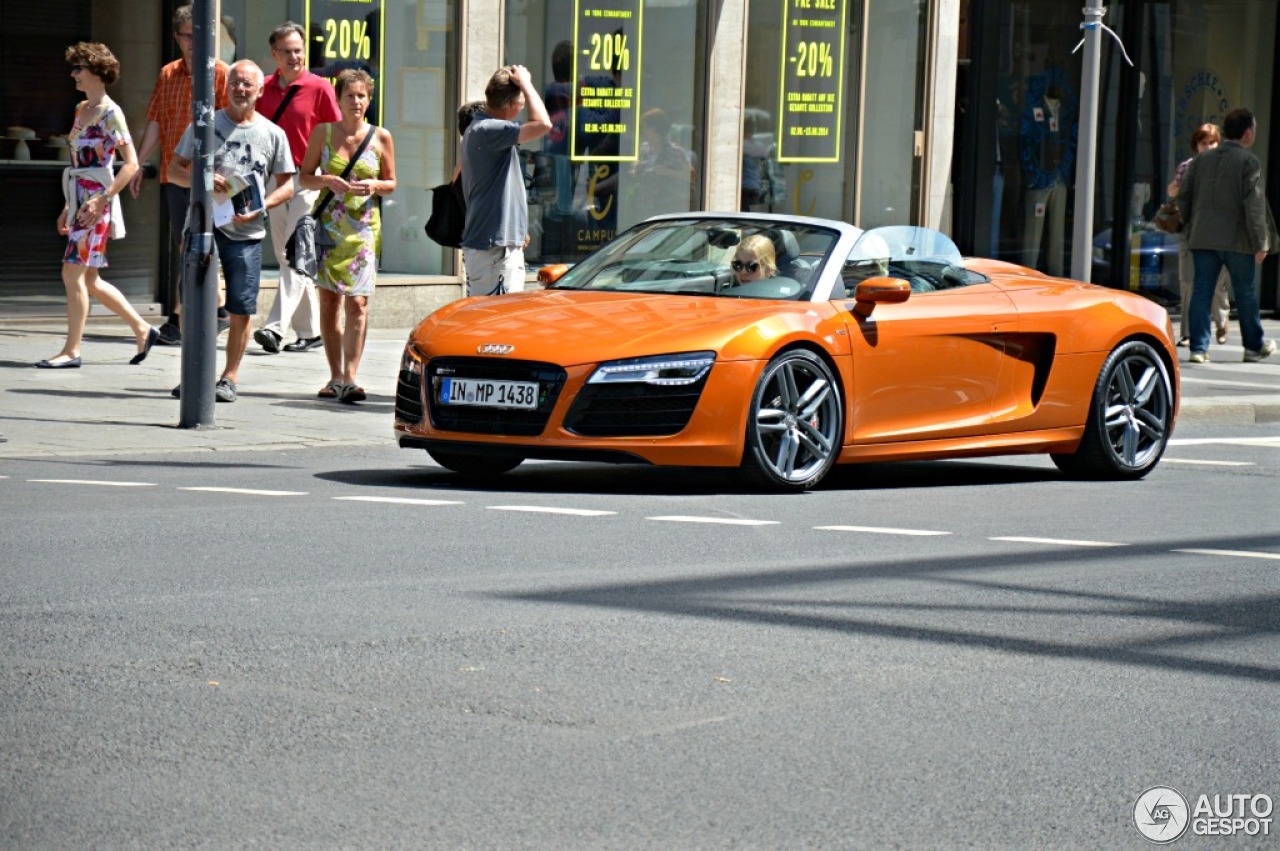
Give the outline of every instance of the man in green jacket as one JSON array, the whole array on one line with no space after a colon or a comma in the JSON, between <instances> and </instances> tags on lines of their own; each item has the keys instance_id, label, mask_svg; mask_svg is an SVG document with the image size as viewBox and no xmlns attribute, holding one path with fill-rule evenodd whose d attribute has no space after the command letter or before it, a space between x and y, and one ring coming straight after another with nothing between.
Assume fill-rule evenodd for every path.
<instances>
[{"instance_id":1,"label":"man in green jacket","mask_svg":"<svg viewBox=\"0 0 1280 851\"><path fill-rule=\"evenodd\" d=\"M1264 194L1258 158L1249 151L1256 137L1256 117L1247 109L1239 108L1228 113L1223 122L1224 143L1194 157L1179 188L1177 201L1186 229L1195 272L1191 304L1182 308L1190 311L1190 363L1207 363L1210 334L1210 307L1218 275L1224 264L1230 274L1244 347L1244 362L1258 362L1276 351L1276 342L1263 337L1257 289L1257 266L1268 254L1280 250L1280 242Z\"/></svg>"}]
</instances>

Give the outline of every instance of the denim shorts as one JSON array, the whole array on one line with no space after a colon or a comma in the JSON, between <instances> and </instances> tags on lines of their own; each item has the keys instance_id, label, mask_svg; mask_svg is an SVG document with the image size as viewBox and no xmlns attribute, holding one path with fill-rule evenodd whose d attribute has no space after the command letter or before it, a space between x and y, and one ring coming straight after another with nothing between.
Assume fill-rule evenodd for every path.
<instances>
[{"instance_id":1,"label":"denim shorts","mask_svg":"<svg viewBox=\"0 0 1280 851\"><path fill-rule=\"evenodd\" d=\"M257 300L260 286L262 257L261 240L234 240L226 236L219 230L215 229L214 234L216 248L226 287L226 297L225 308L229 314L251 316L257 313Z\"/></svg>"}]
</instances>

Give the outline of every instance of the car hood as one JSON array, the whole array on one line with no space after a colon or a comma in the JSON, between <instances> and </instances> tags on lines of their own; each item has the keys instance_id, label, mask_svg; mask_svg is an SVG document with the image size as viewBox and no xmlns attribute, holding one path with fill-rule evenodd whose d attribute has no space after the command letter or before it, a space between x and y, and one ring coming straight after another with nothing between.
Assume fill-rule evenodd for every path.
<instances>
[{"instance_id":1,"label":"car hood","mask_svg":"<svg viewBox=\"0 0 1280 851\"><path fill-rule=\"evenodd\" d=\"M426 356L475 356L482 345L512 346L505 356L571 365L647 355L702 350L715 350L721 359L765 358L769 341L803 327L813 328L824 306L813 302L785 302L714 297L565 290L543 290L496 297L481 297L456 301L430 315L414 330L410 340Z\"/></svg>"}]
</instances>

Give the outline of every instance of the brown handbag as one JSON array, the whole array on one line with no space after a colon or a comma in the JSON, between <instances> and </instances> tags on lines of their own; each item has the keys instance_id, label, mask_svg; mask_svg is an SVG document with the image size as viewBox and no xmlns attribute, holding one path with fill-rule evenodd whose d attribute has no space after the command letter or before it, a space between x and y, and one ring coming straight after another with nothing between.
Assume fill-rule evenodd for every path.
<instances>
[{"instance_id":1,"label":"brown handbag","mask_svg":"<svg viewBox=\"0 0 1280 851\"><path fill-rule=\"evenodd\" d=\"M1157 210L1153 222L1156 227L1162 231L1173 234L1180 233L1183 229L1183 224L1176 200L1170 199Z\"/></svg>"}]
</instances>

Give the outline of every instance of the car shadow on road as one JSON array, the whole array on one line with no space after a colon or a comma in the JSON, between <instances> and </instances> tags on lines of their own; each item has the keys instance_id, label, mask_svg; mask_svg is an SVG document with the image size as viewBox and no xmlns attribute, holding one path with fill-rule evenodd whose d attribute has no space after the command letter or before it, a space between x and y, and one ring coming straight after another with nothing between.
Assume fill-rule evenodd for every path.
<instances>
[{"instance_id":1,"label":"car shadow on road","mask_svg":"<svg viewBox=\"0 0 1280 851\"><path fill-rule=\"evenodd\" d=\"M1147 594L1089 590L1078 585L1079 569L1098 568L1100 585L1110 576L1123 576L1125 565L1179 557L1175 550L1250 551L1275 547L1275 537L1241 536L1187 539L1126 547L1121 565L1114 551L1048 548L1002 554L962 555L924 559L913 557L850 562L846 560L697 576L487 594L495 599L657 614L804 630L819 630L872 639L892 639L1213 676L1280 684L1280 665L1262 650L1250 660L1242 649L1246 641L1280 633L1280 594L1255 593L1199 599L1180 594L1177 586L1162 585ZM1072 581L1055 583L1051 572L1023 581L999 578L1002 570L1026 571L1060 567L1072 571ZM1061 632L1061 617L1093 617L1087 629ZM859 594L860 586L888 581L907 584L896 589L877 583L874 594Z\"/></svg>"},{"instance_id":2,"label":"car shadow on road","mask_svg":"<svg viewBox=\"0 0 1280 851\"><path fill-rule=\"evenodd\" d=\"M575 462L529 461L507 474L485 478L463 476L437 466L415 465L402 470L375 469L334 471L316 474L318 478L353 486L448 490L454 492L606 495L707 495L767 493L745 485L734 469L716 468L662 467ZM912 488L1018 485L1059 479L1063 476L1054 468L968 461L911 461L838 467L810 495L826 492L852 492Z\"/></svg>"}]
</instances>

